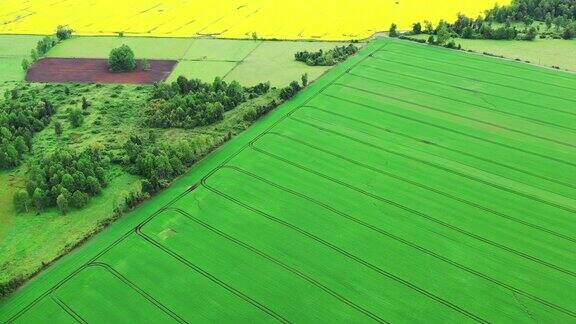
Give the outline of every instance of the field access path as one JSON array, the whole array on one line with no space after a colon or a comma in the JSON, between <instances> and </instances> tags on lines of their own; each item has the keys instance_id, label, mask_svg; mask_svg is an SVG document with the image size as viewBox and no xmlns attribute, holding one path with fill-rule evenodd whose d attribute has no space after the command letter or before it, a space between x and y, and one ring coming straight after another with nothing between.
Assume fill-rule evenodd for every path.
<instances>
[{"instance_id":1,"label":"field access path","mask_svg":"<svg viewBox=\"0 0 576 324\"><path fill-rule=\"evenodd\" d=\"M121 322L142 320L148 322L309 322L327 320L338 322L576 322L576 155L576 99L571 95L576 88L574 75L503 60L383 38L369 43L359 54L329 72L297 96L213 154L168 189L59 262L0 305L0 321L31 322L49 319L53 322Z\"/></svg>"}]
</instances>

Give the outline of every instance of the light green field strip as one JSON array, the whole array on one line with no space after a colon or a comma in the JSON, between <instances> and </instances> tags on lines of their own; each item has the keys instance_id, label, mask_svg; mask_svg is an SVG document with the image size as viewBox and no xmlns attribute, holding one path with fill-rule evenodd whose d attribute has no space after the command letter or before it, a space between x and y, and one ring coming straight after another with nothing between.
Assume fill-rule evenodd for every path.
<instances>
[{"instance_id":1,"label":"light green field strip","mask_svg":"<svg viewBox=\"0 0 576 324\"><path fill-rule=\"evenodd\" d=\"M576 160L574 156L575 135L566 128L574 123L573 115L552 115L543 103L550 97L532 92L543 107L522 104L520 100L497 98L492 94L479 96L464 89L485 84L465 78L492 79L490 72L465 73L439 62L444 54L456 64L468 65L497 73L499 64L514 70L526 87L534 75L542 74L552 92L555 73L527 66L390 40L377 40L229 143L172 186L38 278L5 302L0 302L0 322L14 317L25 322L42 319L41 312L54 313L58 322L72 318L94 322L126 322L147 314L152 321L223 322L433 322L572 322L576 317L576 246L574 218L576 214ZM398 55L394 64L373 57L385 54L386 46L415 55L430 56L431 65L443 73L418 69ZM495 83L508 84L514 80L494 73ZM500 91L492 82L485 85L491 92ZM480 106L488 100L496 111ZM571 79L567 74L556 73L558 79ZM519 97L520 89L510 93Z\"/></svg>"},{"instance_id":2,"label":"light green field strip","mask_svg":"<svg viewBox=\"0 0 576 324\"><path fill-rule=\"evenodd\" d=\"M276 87L285 87L293 80L299 81L303 73L307 73L310 80L314 80L327 71L331 67L313 66L309 66L301 62L295 61L294 54L299 51L310 51L327 50L338 46L347 45L347 43L341 43L294 41L264 41L239 65L227 76L227 80L235 80L245 85L253 85L266 80ZM359 47L364 44L358 44Z\"/></svg>"},{"instance_id":3,"label":"light green field strip","mask_svg":"<svg viewBox=\"0 0 576 324\"><path fill-rule=\"evenodd\" d=\"M262 41L240 40L227 40L205 39L193 39L187 52L182 57L183 60L210 60L233 61L241 61L247 57L250 53L262 43Z\"/></svg>"},{"instance_id":4,"label":"light green field strip","mask_svg":"<svg viewBox=\"0 0 576 324\"><path fill-rule=\"evenodd\" d=\"M387 49L405 51L409 48L408 55L432 55L433 60L455 61L458 64L471 64L478 65L489 71L502 73L533 80L541 80L543 83L569 87L576 90L576 73L559 73L555 70L550 68L542 68L534 65L526 64L510 60L504 60L479 54L469 54L463 51L447 51L441 48L435 48L431 46L423 45L416 46L416 44L394 43L387 47Z\"/></svg>"},{"instance_id":5,"label":"light green field strip","mask_svg":"<svg viewBox=\"0 0 576 324\"><path fill-rule=\"evenodd\" d=\"M136 58L159 59L170 59L177 60L182 58L189 49L194 40L189 38L171 38L125 37L75 37L60 43L50 50L47 56L52 57L96 58L108 58L110 51L115 48L125 44L131 47L135 54Z\"/></svg>"},{"instance_id":6,"label":"light green field strip","mask_svg":"<svg viewBox=\"0 0 576 324\"><path fill-rule=\"evenodd\" d=\"M36 48L36 43L43 37L41 36L12 35L4 35L0 37L0 57L27 57L31 54L31 50Z\"/></svg>"},{"instance_id":7,"label":"light green field strip","mask_svg":"<svg viewBox=\"0 0 576 324\"><path fill-rule=\"evenodd\" d=\"M238 64L234 62L208 61L179 61L173 72L172 72L167 80L169 82L175 81L180 76L184 76L189 79L196 78L200 79L205 82L212 82L217 77L224 77Z\"/></svg>"},{"instance_id":8,"label":"light green field strip","mask_svg":"<svg viewBox=\"0 0 576 324\"><path fill-rule=\"evenodd\" d=\"M22 68L21 62L22 64L23 57L0 57L0 71L1 69L0 78L0 82L9 81L20 81L24 79L25 74Z\"/></svg>"}]
</instances>

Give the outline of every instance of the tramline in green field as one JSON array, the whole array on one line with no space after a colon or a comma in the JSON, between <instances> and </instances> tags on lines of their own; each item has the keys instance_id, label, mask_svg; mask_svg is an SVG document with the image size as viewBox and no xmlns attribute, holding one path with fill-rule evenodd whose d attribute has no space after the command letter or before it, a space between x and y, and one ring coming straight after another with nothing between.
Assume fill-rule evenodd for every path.
<instances>
[{"instance_id":1,"label":"tramline in green field","mask_svg":"<svg viewBox=\"0 0 576 324\"><path fill-rule=\"evenodd\" d=\"M382 38L369 44L356 56L332 70L295 98L215 153L172 186L67 257L0 304L0 321L30 322L49 319L56 322L119 322L133 320L179 322L308 322L326 320L337 322L567 322L576 321L576 222L576 122L575 99L570 95L576 88L576 76L519 63Z\"/></svg>"}]
</instances>

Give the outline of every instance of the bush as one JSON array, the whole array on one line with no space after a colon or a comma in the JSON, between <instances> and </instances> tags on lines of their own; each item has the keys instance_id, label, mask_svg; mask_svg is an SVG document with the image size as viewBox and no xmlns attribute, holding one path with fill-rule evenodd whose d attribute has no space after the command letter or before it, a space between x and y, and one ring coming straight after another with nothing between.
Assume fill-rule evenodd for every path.
<instances>
[{"instance_id":1,"label":"bush","mask_svg":"<svg viewBox=\"0 0 576 324\"><path fill-rule=\"evenodd\" d=\"M135 56L133 52L130 47L126 45L123 45L119 47L112 50L109 55L108 63L108 67L111 72L125 72L132 71L136 69L136 65Z\"/></svg>"},{"instance_id":2,"label":"bush","mask_svg":"<svg viewBox=\"0 0 576 324\"><path fill-rule=\"evenodd\" d=\"M359 49L353 44L349 44L348 46L344 46L336 47L327 51L320 50L316 52L312 52L304 51L295 53L295 60L303 62L311 66L329 66L334 65L339 62L343 61L352 55L356 53Z\"/></svg>"},{"instance_id":3,"label":"bush","mask_svg":"<svg viewBox=\"0 0 576 324\"><path fill-rule=\"evenodd\" d=\"M57 28L56 35L58 39L58 40L62 41L71 38L73 31L72 29L61 25L60 24Z\"/></svg>"}]
</instances>

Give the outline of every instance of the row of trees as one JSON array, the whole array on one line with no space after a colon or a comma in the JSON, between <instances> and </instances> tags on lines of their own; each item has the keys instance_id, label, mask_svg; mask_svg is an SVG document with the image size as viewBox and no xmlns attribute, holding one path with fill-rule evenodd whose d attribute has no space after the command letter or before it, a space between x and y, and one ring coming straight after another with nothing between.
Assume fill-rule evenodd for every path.
<instances>
[{"instance_id":1,"label":"row of trees","mask_svg":"<svg viewBox=\"0 0 576 324\"><path fill-rule=\"evenodd\" d=\"M67 27L61 25L57 27L56 37L50 36L46 36L37 42L36 48L31 50L30 58L24 58L22 62L22 67L24 71L27 71L30 67L33 64L39 59L47 54L49 50L59 42L68 39L72 36L73 30Z\"/></svg>"},{"instance_id":2,"label":"row of trees","mask_svg":"<svg viewBox=\"0 0 576 324\"><path fill-rule=\"evenodd\" d=\"M129 172L136 174L144 178L142 182L142 190L148 194L152 194L162 189L167 187L174 178L182 174L206 152L206 147L212 147L221 143L228 138L222 138L220 141L216 139L217 143L210 143L202 142L197 138L179 140L170 144L158 143L155 137L151 133L147 135L132 135L124 146L126 157L124 163Z\"/></svg>"},{"instance_id":3,"label":"row of trees","mask_svg":"<svg viewBox=\"0 0 576 324\"><path fill-rule=\"evenodd\" d=\"M25 190L23 189L17 192L14 197L14 203L17 211L28 211L33 209L39 211L49 207L57 207L62 213L66 213L70 208L83 208L88 202L90 197L97 195L107 183L106 178L106 170L109 164L109 160L100 147L94 146L80 153L65 148L57 150L41 159L31 163Z\"/></svg>"},{"instance_id":4,"label":"row of trees","mask_svg":"<svg viewBox=\"0 0 576 324\"><path fill-rule=\"evenodd\" d=\"M170 127L191 128L210 124L223 119L224 112L232 109L249 99L255 98L268 92L271 86L266 82L249 88L243 87L237 82L233 81L229 84L218 77L211 83L206 83L196 79L189 80L181 75L176 81L169 84L164 83L155 85L152 93L152 97L145 112L146 122L149 126L154 127L166 128Z\"/></svg>"},{"instance_id":5,"label":"row of trees","mask_svg":"<svg viewBox=\"0 0 576 324\"><path fill-rule=\"evenodd\" d=\"M19 92L24 90L15 89L5 93L5 99L0 102L0 169L4 169L18 166L22 161L24 154L32 150L32 135L42 130L50 123L51 117L55 114L56 110L53 104L47 99L38 99L33 95L26 92L23 94Z\"/></svg>"},{"instance_id":6,"label":"row of trees","mask_svg":"<svg viewBox=\"0 0 576 324\"><path fill-rule=\"evenodd\" d=\"M315 52L303 51L295 53L295 59L298 61L303 62L311 66L331 66L336 64L347 59L348 57L357 53L359 49L354 44L350 44L347 46L338 46L334 48L327 51L320 50Z\"/></svg>"},{"instance_id":7,"label":"row of trees","mask_svg":"<svg viewBox=\"0 0 576 324\"><path fill-rule=\"evenodd\" d=\"M467 39L519 40L534 40L537 36L570 39L576 37L576 0L513 0L511 4L506 6L497 5L492 9L486 11L485 19L480 16L475 19L459 14L457 20L453 23L442 21L434 28L429 21L425 21L424 25L420 22L413 24L411 34L424 34L435 35L439 38L436 42L441 45L444 39L452 37L459 37ZM391 26L390 37L398 36L396 25ZM544 22L548 29L544 30L537 24L533 24L537 21Z\"/></svg>"}]
</instances>

